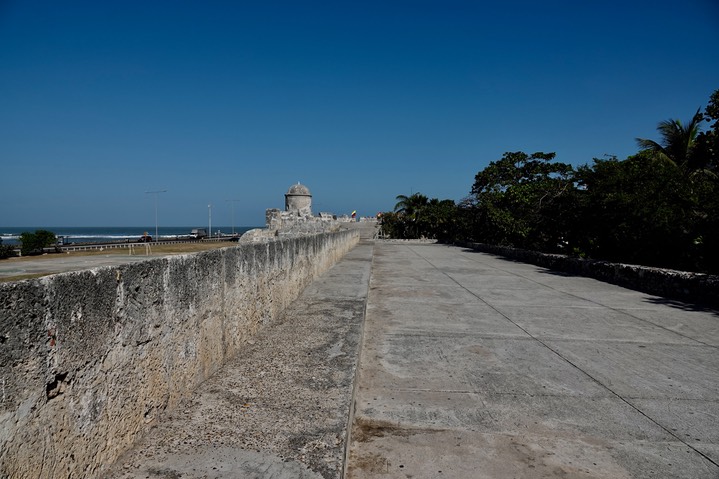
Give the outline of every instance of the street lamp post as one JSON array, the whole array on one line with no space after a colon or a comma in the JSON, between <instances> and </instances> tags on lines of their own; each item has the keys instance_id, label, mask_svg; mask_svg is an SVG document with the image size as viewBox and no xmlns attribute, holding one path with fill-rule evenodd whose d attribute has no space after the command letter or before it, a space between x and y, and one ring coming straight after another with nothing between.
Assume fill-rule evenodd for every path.
<instances>
[{"instance_id":1,"label":"street lamp post","mask_svg":"<svg viewBox=\"0 0 719 479\"><path fill-rule=\"evenodd\" d=\"M149 194L153 194L154 196L155 210L155 241L159 241L158 230L158 196L160 193L164 193L168 191L166 190L157 190L155 191L147 191L144 193Z\"/></svg>"},{"instance_id":2,"label":"street lamp post","mask_svg":"<svg viewBox=\"0 0 719 479\"><path fill-rule=\"evenodd\" d=\"M208 227L209 237L211 240L212 236L212 230L211 226L212 222L211 219L211 215L212 205L210 204L208 204L208 209L209 223Z\"/></svg>"},{"instance_id":3,"label":"street lamp post","mask_svg":"<svg viewBox=\"0 0 719 479\"><path fill-rule=\"evenodd\" d=\"M234 225L235 227L234 218L234 203L240 201L240 200L227 199L226 202L230 202L231 203L232 219L231 217L232 232L233 237L235 233L235 230Z\"/></svg>"}]
</instances>

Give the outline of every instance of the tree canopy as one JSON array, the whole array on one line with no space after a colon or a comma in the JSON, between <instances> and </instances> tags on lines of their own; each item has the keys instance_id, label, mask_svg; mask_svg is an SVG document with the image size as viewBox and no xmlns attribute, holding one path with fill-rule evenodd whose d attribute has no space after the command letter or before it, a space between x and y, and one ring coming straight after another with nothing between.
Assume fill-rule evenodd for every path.
<instances>
[{"instance_id":1,"label":"tree canopy","mask_svg":"<svg viewBox=\"0 0 719 479\"><path fill-rule=\"evenodd\" d=\"M539 152L529 155L523 152L507 152L500 160L492 162L475 176L475 180L471 190L471 196L476 213L480 218L481 228L474 232L476 238L493 243L521 247L550 249L559 242L566 233L561 226L562 220L557 221L567 205L563 197L571 193L573 167L569 164L554 162L555 154Z\"/></svg>"},{"instance_id":2,"label":"tree canopy","mask_svg":"<svg viewBox=\"0 0 719 479\"><path fill-rule=\"evenodd\" d=\"M51 246L57 241L56 236L52 231L42 230L37 230L33 233L29 232L24 232L20 234L21 250L21 254L26 255L41 254L44 248Z\"/></svg>"},{"instance_id":3,"label":"tree canopy","mask_svg":"<svg viewBox=\"0 0 719 479\"><path fill-rule=\"evenodd\" d=\"M675 119L663 120L657 126L657 140L637 138L638 152L622 160L611 156L574 168L571 164L555 161L555 154L540 152L530 154L520 151L505 153L476 174L469 195L457 205L451 200L430 199L419 193L398 196L394 211L382 215L384 233L397 238L436 238L446 242L464 239L549 252L559 252L591 258L699 271L719 272L719 89L711 95L704 112L699 109L686 123ZM709 129L701 131L708 122Z\"/></svg>"},{"instance_id":4,"label":"tree canopy","mask_svg":"<svg viewBox=\"0 0 719 479\"><path fill-rule=\"evenodd\" d=\"M383 213L381 217L383 233L391 237L404 239L409 238L423 238L436 239L442 241L449 241L456 237L455 227L456 219L456 206L453 200L440 200L436 198L430 199L418 192L410 195L400 195L396 197L397 202L393 212Z\"/></svg>"}]
</instances>

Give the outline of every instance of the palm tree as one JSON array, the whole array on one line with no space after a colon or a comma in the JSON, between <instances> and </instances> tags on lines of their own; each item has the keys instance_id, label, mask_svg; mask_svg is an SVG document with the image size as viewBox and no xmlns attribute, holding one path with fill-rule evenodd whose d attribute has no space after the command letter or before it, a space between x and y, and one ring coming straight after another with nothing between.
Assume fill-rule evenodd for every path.
<instances>
[{"instance_id":1,"label":"palm tree","mask_svg":"<svg viewBox=\"0 0 719 479\"><path fill-rule=\"evenodd\" d=\"M394 208L394 212L406 215L411 218L414 218L421 209L427 205L428 201L427 197L419 193L415 193L410 196L402 195L398 195L396 198L398 201Z\"/></svg>"},{"instance_id":2,"label":"palm tree","mask_svg":"<svg viewBox=\"0 0 719 479\"><path fill-rule=\"evenodd\" d=\"M415 193L409 196L403 195L398 195L396 198L398 201L393 210L400 215L404 216L410 225L410 232L417 238L419 233L418 228L418 224L419 220L422 215L422 210L428 205L428 198L420 193Z\"/></svg>"},{"instance_id":3,"label":"palm tree","mask_svg":"<svg viewBox=\"0 0 719 479\"><path fill-rule=\"evenodd\" d=\"M692 119L685 125L679 120L671 119L660 122L657 129L661 137L661 142L640 138L636 139L641 151L645 151L653 153L657 159L670 162L688 173L703 170L705 161L694 153L697 137L699 133L700 125L704 118L699 108Z\"/></svg>"}]
</instances>

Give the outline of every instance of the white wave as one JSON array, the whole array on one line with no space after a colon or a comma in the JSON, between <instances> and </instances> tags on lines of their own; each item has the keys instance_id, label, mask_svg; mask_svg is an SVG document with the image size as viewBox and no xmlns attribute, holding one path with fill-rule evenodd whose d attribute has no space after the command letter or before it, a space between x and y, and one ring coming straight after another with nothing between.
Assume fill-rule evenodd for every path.
<instances>
[{"instance_id":1,"label":"white wave","mask_svg":"<svg viewBox=\"0 0 719 479\"><path fill-rule=\"evenodd\" d=\"M77 240L92 241L106 241L110 242L115 241L121 241L129 239L132 240L136 240L143 236L142 232L134 234L117 234L95 235L75 234L63 235L61 234L57 236L62 236L69 241ZM190 235L174 234L160 234L158 238L161 239L172 239L186 237ZM154 237L154 233L147 232L149 236Z\"/></svg>"},{"instance_id":2,"label":"white wave","mask_svg":"<svg viewBox=\"0 0 719 479\"><path fill-rule=\"evenodd\" d=\"M116 239L118 240L132 238L137 238L143 235L139 233L137 234L123 234L115 235L111 234L103 235L74 234L70 234L64 235L62 234L58 235L70 239L109 239L111 240Z\"/></svg>"}]
</instances>

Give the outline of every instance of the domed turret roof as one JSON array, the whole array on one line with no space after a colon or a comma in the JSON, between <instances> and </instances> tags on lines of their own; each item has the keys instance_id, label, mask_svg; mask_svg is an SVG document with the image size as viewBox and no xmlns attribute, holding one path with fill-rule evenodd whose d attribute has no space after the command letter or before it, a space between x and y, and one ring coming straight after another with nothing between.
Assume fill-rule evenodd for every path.
<instances>
[{"instance_id":1,"label":"domed turret roof","mask_svg":"<svg viewBox=\"0 0 719 479\"><path fill-rule=\"evenodd\" d=\"M307 196L311 196L311 194L308 188L298 182L297 184L291 186L288 191L286 195Z\"/></svg>"}]
</instances>

